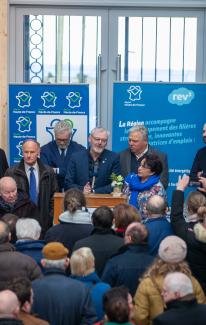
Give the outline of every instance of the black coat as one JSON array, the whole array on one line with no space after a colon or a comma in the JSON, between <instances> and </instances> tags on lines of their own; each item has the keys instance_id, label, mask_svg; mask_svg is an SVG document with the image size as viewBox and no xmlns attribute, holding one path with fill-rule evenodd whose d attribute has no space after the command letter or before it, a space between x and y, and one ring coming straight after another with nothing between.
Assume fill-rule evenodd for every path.
<instances>
[{"instance_id":1,"label":"black coat","mask_svg":"<svg viewBox=\"0 0 206 325\"><path fill-rule=\"evenodd\" d=\"M95 323L96 319L96 314L93 306L89 289L84 284L79 281L74 280L66 276L64 271L57 269L48 269L43 278L38 280L33 281L32 285L34 293L34 301L32 311L41 318L48 321L52 325L91 325Z\"/></svg>"},{"instance_id":2,"label":"black coat","mask_svg":"<svg viewBox=\"0 0 206 325\"><path fill-rule=\"evenodd\" d=\"M206 305L200 304L198 304L196 300L194 299L193 299L189 301L179 300L171 301L171 302L167 304L167 310L163 313L156 317L153 321L153 325L205 325L206 323Z\"/></svg>"},{"instance_id":3,"label":"black coat","mask_svg":"<svg viewBox=\"0 0 206 325\"><path fill-rule=\"evenodd\" d=\"M54 193L58 190L58 187L55 175L53 169L50 167L45 165L38 159L37 161L39 169L39 194L38 199L39 217L40 223L44 232L52 225L53 217L53 203L54 205L53 197ZM24 164L24 160L22 159L19 164L12 167L7 170L6 175L13 177L16 181L18 190L22 190L29 195L29 182L25 170Z\"/></svg>"},{"instance_id":4,"label":"black coat","mask_svg":"<svg viewBox=\"0 0 206 325\"><path fill-rule=\"evenodd\" d=\"M189 264L193 274L197 279L200 283L205 293L206 293L206 244L196 239L195 234L190 224L186 222L183 215L184 199L184 192L179 190L175 190L172 197L171 218L171 223L174 233L181 238L187 243L187 249L188 249L186 258Z\"/></svg>"},{"instance_id":5,"label":"black coat","mask_svg":"<svg viewBox=\"0 0 206 325\"><path fill-rule=\"evenodd\" d=\"M9 167L8 164L7 160L6 155L3 149L0 148L0 177L1 179L4 175L8 167Z\"/></svg>"},{"instance_id":6,"label":"black coat","mask_svg":"<svg viewBox=\"0 0 206 325\"><path fill-rule=\"evenodd\" d=\"M152 263L153 257L149 255L148 250L148 246L145 244L127 244L119 249L118 253L109 260L106 265L102 277L102 281L108 283L113 287L124 285L127 286L132 296L135 294L137 287L139 283L139 279L145 271L148 266Z\"/></svg>"},{"instance_id":7,"label":"black coat","mask_svg":"<svg viewBox=\"0 0 206 325\"><path fill-rule=\"evenodd\" d=\"M73 251L79 248L83 247L87 247L91 248L95 258L95 269L100 278L106 263L111 256L116 253L117 253L118 249L124 244L123 239L115 235L115 233L112 229L108 229L94 228L90 236L87 237L76 242L74 246Z\"/></svg>"}]
</instances>

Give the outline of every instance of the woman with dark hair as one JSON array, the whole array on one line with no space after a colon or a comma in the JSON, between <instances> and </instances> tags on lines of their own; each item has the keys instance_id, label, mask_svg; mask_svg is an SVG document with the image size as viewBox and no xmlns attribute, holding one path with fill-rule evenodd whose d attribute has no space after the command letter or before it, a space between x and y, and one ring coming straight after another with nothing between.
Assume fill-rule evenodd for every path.
<instances>
[{"instance_id":1,"label":"woman with dark hair","mask_svg":"<svg viewBox=\"0 0 206 325\"><path fill-rule=\"evenodd\" d=\"M79 189L73 188L75 189L70 189L65 193L64 202L64 207L65 211L59 216L59 220L60 224L54 226L49 229L45 235L45 239L46 243L56 241L61 242L64 246L68 248L70 252L71 252L76 241L89 236L93 228L91 221L91 217L86 207L86 200L84 194Z\"/></svg>"},{"instance_id":2,"label":"woman with dark hair","mask_svg":"<svg viewBox=\"0 0 206 325\"><path fill-rule=\"evenodd\" d=\"M144 219L147 217L146 206L147 201L151 196L156 195L160 195L166 199L166 192L160 180L160 175L162 171L162 163L158 156L153 154L148 154L141 162L136 175L134 172L130 174L125 178L125 182L131 192L130 199L129 203L139 209L142 219Z\"/></svg>"},{"instance_id":3,"label":"woman with dark hair","mask_svg":"<svg viewBox=\"0 0 206 325\"><path fill-rule=\"evenodd\" d=\"M124 234L127 227L130 223L135 222L141 222L141 217L139 212L134 206L124 203L123 203L115 206L113 210L114 219L115 229L116 234L121 237L124 237Z\"/></svg>"}]
</instances>

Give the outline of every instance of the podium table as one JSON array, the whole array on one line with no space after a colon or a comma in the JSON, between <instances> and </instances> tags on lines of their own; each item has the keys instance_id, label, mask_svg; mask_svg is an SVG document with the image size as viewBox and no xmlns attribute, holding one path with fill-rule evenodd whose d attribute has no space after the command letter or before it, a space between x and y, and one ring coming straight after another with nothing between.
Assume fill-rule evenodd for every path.
<instances>
[{"instance_id":1,"label":"podium table","mask_svg":"<svg viewBox=\"0 0 206 325\"><path fill-rule=\"evenodd\" d=\"M114 196L111 194L97 194L91 193L93 194L89 194L85 195L88 209L89 208L96 208L105 205L111 208L112 208L118 204L125 203L129 202L128 201L128 197L125 195L118 196ZM63 206L64 202L64 193L55 193L54 196L54 224L58 224L58 218L59 216L64 210Z\"/></svg>"}]
</instances>

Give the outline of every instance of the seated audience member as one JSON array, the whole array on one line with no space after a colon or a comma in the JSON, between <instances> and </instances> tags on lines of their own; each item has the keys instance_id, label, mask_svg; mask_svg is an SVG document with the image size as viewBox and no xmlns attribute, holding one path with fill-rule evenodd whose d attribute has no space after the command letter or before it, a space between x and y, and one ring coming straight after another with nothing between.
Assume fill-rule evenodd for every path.
<instances>
[{"instance_id":1,"label":"seated audience member","mask_svg":"<svg viewBox=\"0 0 206 325\"><path fill-rule=\"evenodd\" d=\"M111 182L112 184L111 176L112 172L118 175L120 174L120 167L119 158L117 154L111 151L106 149L109 133L106 129L98 127L93 129L89 137L89 148L73 154L69 162L65 179L65 189L74 188L78 188L86 194L93 192L98 193L111 193L112 189Z\"/></svg>"},{"instance_id":2,"label":"seated audience member","mask_svg":"<svg viewBox=\"0 0 206 325\"><path fill-rule=\"evenodd\" d=\"M20 218L29 217L34 218L38 218L38 210L35 204L30 200L28 194L20 190L17 190L17 185L15 180L11 177L2 177L0 180L0 217L7 213L12 213L16 215Z\"/></svg>"},{"instance_id":3,"label":"seated audience member","mask_svg":"<svg viewBox=\"0 0 206 325\"><path fill-rule=\"evenodd\" d=\"M188 247L187 260L189 264L193 274L201 284L205 293L206 293L206 200L205 196L198 192L191 192L188 197L186 204L188 212L188 221L187 223L184 217L184 191L188 185L189 181L189 176L185 176L178 181L176 189L173 193L172 199L171 214L171 223L174 233L186 241Z\"/></svg>"},{"instance_id":4,"label":"seated audience member","mask_svg":"<svg viewBox=\"0 0 206 325\"><path fill-rule=\"evenodd\" d=\"M193 287L192 283L190 278L184 274L179 272L175 272L173 273L169 273L165 278L163 284L163 289L162 293L166 308L165 312L156 317L153 321L153 325L201 325L205 325L206 315L206 306L203 304L198 304L194 294Z\"/></svg>"},{"instance_id":5,"label":"seated audience member","mask_svg":"<svg viewBox=\"0 0 206 325\"><path fill-rule=\"evenodd\" d=\"M83 247L73 252L70 260L71 278L75 279L82 282L90 288L91 292L92 300L95 307L97 316L97 320L101 320L104 316L102 302L103 295L109 288L110 290L110 285L101 281L95 271L95 261L94 256L90 248L86 247Z\"/></svg>"},{"instance_id":6,"label":"seated audience member","mask_svg":"<svg viewBox=\"0 0 206 325\"><path fill-rule=\"evenodd\" d=\"M64 186L64 182L68 163L71 157L71 154L79 151L86 148L81 145L71 139L72 137L72 128L66 120L61 120L55 124L54 130L54 134L55 140L52 141L41 147L40 152L40 158L43 163L53 168L57 178L59 190L60 193L65 190Z\"/></svg>"},{"instance_id":7,"label":"seated audience member","mask_svg":"<svg viewBox=\"0 0 206 325\"><path fill-rule=\"evenodd\" d=\"M148 155L157 155L162 163L163 169L160 176L160 180L163 185L166 189L168 185L168 163L166 154L149 145L148 140L148 130L145 126L141 125L137 125L129 129L128 140L129 148L120 152L120 156L121 174L125 177L131 173L136 173L136 172L140 165L142 160Z\"/></svg>"},{"instance_id":8,"label":"seated audience member","mask_svg":"<svg viewBox=\"0 0 206 325\"><path fill-rule=\"evenodd\" d=\"M133 222L141 222L141 217L138 211L134 206L124 203L123 203L115 206L113 210L114 217L115 231L118 236L123 237L124 237L125 231L128 225Z\"/></svg>"},{"instance_id":9,"label":"seated audience member","mask_svg":"<svg viewBox=\"0 0 206 325\"><path fill-rule=\"evenodd\" d=\"M147 155L141 162L137 171L137 173L132 173L128 175L125 179L125 183L129 188L131 192L130 199L129 203L133 205L139 209L141 216L143 220L147 217L146 205L149 198L154 195L160 195L166 199L166 192L160 180L160 175L162 171L162 165L161 161L158 156L150 154L152 155Z\"/></svg>"},{"instance_id":10,"label":"seated audience member","mask_svg":"<svg viewBox=\"0 0 206 325\"><path fill-rule=\"evenodd\" d=\"M135 294L137 287L139 283L139 279L153 260L153 257L150 256L148 252L148 247L145 241L148 235L146 227L144 225L137 222L134 222L129 225L126 230L124 240L125 245L121 247L117 253L107 261L102 277L102 281L109 283L113 287L124 285L128 288L130 293L132 296Z\"/></svg>"},{"instance_id":11,"label":"seated audience member","mask_svg":"<svg viewBox=\"0 0 206 325\"><path fill-rule=\"evenodd\" d=\"M90 236L87 237L76 242L74 246L73 251L79 248L83 247L87 247L91 248L95 258L95 269L98 275L101 276L105 265L107 261L113 254L117 253L118 249L123 245L123 239L117 236L112 228L114 216L112 211L109 207L105 206L101 206L94 211L92 215L92 220L94 227L92 231Z\"/></svg>"},{"instance_id":12,"label":"seated audience member","mask_svg":"<svg viewBox=\"0 0 206 325\"><path fill-rule=\"evenodd\" d=\"M9 244L10 234L8 225L1 221L0 222L0 266L1 264L0 271L0 283L11 280L15 277L21 276L29 278L31 281L42 276L41 270L35 261L30 257L23 254L19 252L15 251L15 247L10 243Z\"/></svg>"},{"instance_id":13,"label":"seated audience member","mask_svg":"<svg viewBox=\"0 0 206 325\"><path fill-rule=\"evenodd\" d=\"M137 324L146 325L151 324L154 318L163 312L164 308L164 305L162 297L163 283L164 278L168 273L177 271L185 274L190 277L194 290L195 297L197 298L198 303L205 303L206 301L204 293L198 281L191 275L191 271L188 265L185 260L187 253L187 247L185 242L180 238L176 236L167 236L160 244L158 254L159 255L154 262L145 273L137 289L134 299L135 304L134 311L134 318Z\"/></svg>"},{"instance_id":14,"label":"seated audience member","mask_svg":"<svg viewBox=\"0 0 206 325\"><path fill-rule=\"evenodd\" d=\"M60 224L54 226L47 231L45 238L46 243L54 241L62 242L64 246L65 246L70 250L72 250L74 245L76 241L89 236L93 228L90 215L86 207L86 200L84 194L80 190L76 189L70 189L65 193L64 202L64 212L59 216L59 220Z\"/></svg>"},{"instance_id":15,"label":"seated audience member","mask_svg":"<svg viewBox=\"0 0 206 325\"><path fill-rule=\"evenodd\" d=\"M1 221L5 222L9 227L9 229L11 236L10 242L14 244L16 241L17 240L16 235L16 223L19 218L14 214L8 213L2 216Z\"/></svg>"},{"instance_id":16,"label":"seated audience member","mask_svg":"<svg viewBox=\"0 0 206 325\"><path fill-rule=\"evenodd\" d=\"M41 260L43 257L42 252L45 242L44 240L39 240L41 233L41 227L37 221L33 219L27 218L23 219L19 219L16 224L16 232L17 240L15 244L16 250L33 258L37 263L41 268Z\"/></svg>"},{"instance_id":17,"label":"seated audience member","mask_svg":"<svg viewBox=\"0 0 206 325\"><path fill-rule=\"evenodd\" d=\"M173 233L171 225L168 221L166 216L167 212L167 203L164 198L158 195L155 195L148 199L146 207L148 217L144 223L148 231L148 239L149 253L154 256L156 256L157 255L160 242L166 237L170 235L173 235Z\"/></svg>"},{"instance_id":18,"label":"seated audience member","mask_svg":"<svg viewBox=\"0 0 206 325\"><path fill-rule=\"evenodd\" d=\"M69 264L68 253L68 249L58 242L53 242L44 246L43 251L44 259L42 259L42 266L46 269L45 276L41 279L33 281L32 285L34 293L34 301L32 309L33 312L38 314L41 318L48 321L51 325L55 325L59 324L63 325L92 324L96 321L96 315L91 298L89 289L82 283L66 276L65 271Z\"/></svg>"},{"instance_id":19,"label":"seated audience member","mask_svg":"<svg viewBox=\"0 0 206 325\"><path fill-rule=\"evenodd\" d=\"M18 299L15 293L9 290L4 290L0 292L0 324L5 325L24 325L22 321L19 319L18 318L20 310L19 303Z\"/></svg>"},{"instance_id":20,"label":"seated audience member","mask_svg":"<svg viewBox=\"0 0 206 325\"><path fill-rule=\"evenodd\" d=\"M131 322L132 315L133 309L132 298L130 294L128 292L127 288L122 286L123 287L119 287L113 288L109 290L104 294L103 299L103 307L105 312L105 316L103 320L101 322L94 324L97 325L108 325L112 324L113 325L120 324L129 325L133 325L133 322Z\"/></svg>"},{"instance_id":21,"label":"seated audience member","mask_svg":"<svg viewBox=\"0 0 206 325\"><path fill-rule=\"evenodd\" d=\"M8 163L6 155L4 150L0 148L0 177L1 179L4 175L9 166L8 167Z\"/></svg>"},{"instance_id":22,"label":"seated audience member","mask_svg":"<svg viewBox=\"0 0 206 325\"><path fill-rule=\"evenodd\" d=\"M20 312L18 316L18 318L22 321L24 325L48 325L49 323L39 318L38 318L31 314L31 310L33 302L33 293L32 289L31 282L28 278L16 278L11 281L7 284L7 288L12 291L17 295L20 305Z\"/></svg>"}]
</instances>

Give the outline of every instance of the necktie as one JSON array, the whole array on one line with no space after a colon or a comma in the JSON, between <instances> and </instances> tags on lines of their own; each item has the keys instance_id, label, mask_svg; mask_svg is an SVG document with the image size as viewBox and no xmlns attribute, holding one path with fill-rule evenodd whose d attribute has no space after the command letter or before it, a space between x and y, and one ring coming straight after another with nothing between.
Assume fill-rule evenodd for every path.
<instances>
[{"instance_id":1,"label":"necktie","mask_svg":"<svg viewBox=\"0 0 206 325\"><path fill-rule=\"evenodd\" d=\"M30 198L36 205L37 203L37 195L36 182L36 178L34 172L34 167L30 167L30 186L29 190L30 194Z\"/></svg>"},{"instance_id":2,"label":"necktie","mask_svg":"<svg viewBox=\"0 0 206 325\"><path fill-rule=\"evenodd\" d=\"M61 155L60 153L61 158L64 158L65 156L65 149L60 149L61 151Z\"/></svg>"}]
</instances>

